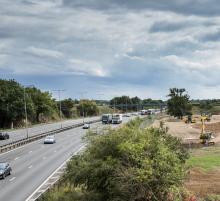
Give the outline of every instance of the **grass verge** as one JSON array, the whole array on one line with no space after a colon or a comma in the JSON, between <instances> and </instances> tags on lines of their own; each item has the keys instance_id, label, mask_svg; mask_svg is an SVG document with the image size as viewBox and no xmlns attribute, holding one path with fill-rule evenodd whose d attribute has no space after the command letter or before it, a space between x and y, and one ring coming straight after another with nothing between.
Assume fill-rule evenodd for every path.
<instances>
[{"instance_id":1,"label":"grass verge","mask_svg":"<svg viewBox=\"0 0 220 201\"><path fill-rule=\"evenodd\" d=\"M205 147L205 148L193 150L190 158L187 162L188 166L191 168L200 168L204 170L204 171L208 171L216 169L220 167L220 147Z\"/></svg>"}]
</instances>

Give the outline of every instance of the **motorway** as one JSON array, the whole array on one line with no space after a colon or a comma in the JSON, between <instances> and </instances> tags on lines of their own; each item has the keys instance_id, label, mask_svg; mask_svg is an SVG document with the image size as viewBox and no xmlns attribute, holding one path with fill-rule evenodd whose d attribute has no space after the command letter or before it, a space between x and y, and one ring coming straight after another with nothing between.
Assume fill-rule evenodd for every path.
<instances>
[{"instance_id":1,"label":"motorway","mask_svg":"<svg viewBox=\"0 0 220 201\"><path fill-rule=\"evenodd\" d=\"M13 150L6 153L0 154L0 162L9 162L12 168L12 174L4 179L5 180L0 180L0 187L1 191L0 196L0 201L25 201L57 168L72 155L82 148L83 145L82 138L85 135L86 131L79 127L60 133L56 135L56 144L43 144L43 139L31 143ZM91 129L100 129L109 125L103 125L100 123L96 123L91 125ZM128 118L124 117L123 122L125 123L135 117L130 117Z\"/></svg>"},{"instance_id":2,"label":"motorway","mask_svg":"<svg viewBox=\"0 0 220 201\"><path fill-rule=\"evenodd\" d=\"M28 133L29 137L33 136L37 134L43 133L49 131L61 128L61 124L63 128L64 127L80 123L84 122L83 121L82 117L81 119L68 120L60 122L52 123L48 124L44 124L38 125L28 128ZM6 132L10 135L10 139L0 141L0 146L19 140L23 139L27 137L27 130L25 129L17 129L15 130ZM100 117L89 117L85 118L85 121L90 121L100 119Z\"/></svg>"}]
</instances>

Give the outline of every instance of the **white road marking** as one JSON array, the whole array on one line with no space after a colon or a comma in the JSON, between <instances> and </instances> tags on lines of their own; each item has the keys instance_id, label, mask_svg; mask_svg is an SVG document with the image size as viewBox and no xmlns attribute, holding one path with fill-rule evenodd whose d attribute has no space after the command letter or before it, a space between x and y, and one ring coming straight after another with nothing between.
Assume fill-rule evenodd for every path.
<instances>
[{"instance_id":1,"label":"white road marking","mask_svg":"<svg viewBox=\"0 0 220 201\"><path fill-rule=\"evenodd\" d=\"M33 166L31 165L27 168L31 169Z\"/></svg>"},{"instance_id":2,"label":"white road marking","mask_svg":"<svg viewBox=\"0 0 220 201\"><path fill-rule=\"evenodd\" d=\"M50 176L37 188L25 201L30 201L34 199L31 199L36 193L40 191L40 190L49 180L57 171L60 171L58 170L62 168L61 167L65 165L72 157L72 155L74 155L78 153L84 149L85 145L82 145L78 150L73 153L72 154L69 158L62 163Z\"/></svg>"},{"instance_id":3,"label":"white road marking","mask_svg":"<svg viewBox=\"0 0 220 201\"><path fill-rule=\"evenodd\" d=\"M19 159L21 157L17 157L14 159L15 161Z\"/></svg>"},{"instance_id":4,"label":"white road marking","mask_svg":"<svg viewBox=\"0 0 220 201\"><path fill-rule=\"evenodd\" d=\"M16 177L14 177L9 180L10 182L16 179Z\"/></svg>"},{"instance_id":5,"label":"white road marking","mask_svg":"<svg viewBox=\"0 0 220 201\"><path fill-rule=\"evenodd\" d=\"M61 177L59 176L54 177L56 176L52 177L52 179L59 179ZM63 172L62 171L62 173L63 173Z\"/></svg>"},{"instance_id":6,"label":"white road marking","mask_svg":"<svg viewBox=\"0 0 220 201\"><path fill-rule=\"evenodd\" d=\"M33 152L34 151L29 151L29 154Z\"/></svg>"},{"instance_id":7,"label":"white road marking","mask_svg":"<svg viewBox=\"0 0 220 201\"><path fill-rule=\"evenodd\" d=\"M16 150L21 149L27 146L31 146L29 145L36 143L37 141L41 141L43 139L39 139L39 140L31 142L22 146L20 146L16 148L10 150L2 153L0 153L0 156L5 155ZM76 123L72 122L75 124L81 123L79 122L74 122ZM45 132L50 130L48 129L46 129ZM95 119L92 120L99 120L94 117ZM81 127L77 127L73 129L79 128ZM52 124L54 123L50 123L48 124ZM53 128L55 129L54 126ZM47 123L46 125L48 125ZM89 122L89 119L88 120Z\"/></svg>"},{"instance_id":8,"label":"white road marking","mask_svg":"<svg viewBox=\"0 0 220 201\"><path fill-rule=\"evenodd\" d=\"M54 150L55 154L57 151L58 150Z\"/></svg>"}]
</instances>

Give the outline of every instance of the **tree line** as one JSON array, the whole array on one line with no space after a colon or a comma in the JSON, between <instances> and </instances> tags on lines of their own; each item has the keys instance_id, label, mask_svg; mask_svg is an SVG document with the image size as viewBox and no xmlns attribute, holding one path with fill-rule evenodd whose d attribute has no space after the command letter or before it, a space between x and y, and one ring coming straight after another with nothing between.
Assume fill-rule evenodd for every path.
<instances>
[{"instance_id":1,"label":"tree line","mask_svg":"<svg viewBox=\"0 0 220 201\"><path fill-rule=\"evenodd\" d=\"M6 80L0 79L0 128L10 128L23 126L25 122L25 106L28 122L29 124L45 122L53 120L58 120L61 118L73 118L85 116L93 116L103 112L108 113L112 113L117 110L121 112L130 111L135 111L147 108L167 106L169 114L176 117L181 118L185 115L191 115L192 106L189 95L187 94L185 89L172 88L168 95L169 99L167 101L147 99L142 100L137 96L131 98L128 96L115 97L109 101L94 100L82 99L84 100L70 99L72 98L65 99L60 102L53 98L51 93L47 91L42 91L34 86L28 87L23 86L14 80ZM200 108L209 108L212 102L205 101L207 102L200 102Z\"/></svg>"},{"instance_id":2,"label":"tree line","mask_svg":"<svg viewBox=\"0 0 220 201\"><path fill-rule=\"evenodd\" d=\"M0 79L0 128L6 128L19 127L24 125L25 121L25 106L28 122L30 124L36 123L47 122L53 120L58 120L60 117L60 112L59 110L60 102L53 98L51 93L47 91L45 92L33 86L29 87L22 86L21 84L14 80L6 80ZM69 98L61 101L61 118L71 118L83 116L89 116L98 115L99 111L97 104L91 100L73 100Z\"/></svg>"},{"instance_id":3,"label":"tree line","mask_svg":"<svg viewBox=\"0 0 220 201\"><path fill-rule=\"evenodd\" d=\"M115 97L109 101L111 102L109 103L112 108L115 108L124 111L135 111L147 108L152 108L156 107L156 108L167 105L166 104L166 102L161 100L155 100L148 98L150 99L143 99L143 100L136 96L131 98L128 96L123 95L125 96Z\"/></svg>"}]
</instances>

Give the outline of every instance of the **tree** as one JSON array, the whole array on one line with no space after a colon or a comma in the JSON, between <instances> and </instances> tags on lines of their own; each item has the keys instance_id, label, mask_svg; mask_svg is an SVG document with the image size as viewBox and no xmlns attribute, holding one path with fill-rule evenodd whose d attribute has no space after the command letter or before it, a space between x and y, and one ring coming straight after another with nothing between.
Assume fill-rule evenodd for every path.
<instances>
[{"instance_id":1,"label":"tree","mask_svg":"<svg viewBox=\"0 0 220 201\"><path fill-rule=\"evenodd\" d=\"M85 100L81 100L79 103L78 107L77 108L81 116L83 116L84 113L84 116L91 116L98 115L99 111L99 110L95 101L86 100L85 98Z\"/></svg>"},{"instance_id":2,"label":"tree","mask_svg":"<svg viewBox=\"0 0 220 201\"><path fill-rule=\"evenodd\" d=\"M142 109L144 104L147 108L151 107L161 107L159 106L164 105L164 102L161 100L157 100L147 99L141 100L138 96L131 98L128 96L122 96L120 97L114 97L111 101L110 99L110 104L113 109L114 105L117 109L125 111L127 110L125 109L129 110L133 110Z\"/></svg>"},{"instance_id":3,"label":"tree","mask_svg":"<svg viewBox=\"0 0 220 201\"><path fill-rule=\"evenodd\" d=\"M181 119L185 115L191 115L192 106L189 100L190 97L189 96L184 88L179 89L177 88L171 88L168 97L170 97L171 98L167 101L168 113L169 114L175 117L177 117Z\"/></svg>"},{"instance_id":4,"label":"tree","mask_svg":"<svg viewBox=\"0 0 220 201\"><path fill-rule=\"evenodd\" d=\"M203 112L211 110L213 107L213 103L210 102L212 101L207 100L205 101L201 101L199 105L200 109L204 110L203 111Z\"/></svg>"},{"instance_id":5,"label":"tree","mask_svg":"<svg viewBox=\"0 0 220 201\"><path fill-rule=\"evenodd\" d=\"M76 103L78 102L75 100L73 100L70 98L63 100L61 102L62 107L61 108L63 115L67 118L72 118L77 116ZM58 108L59 106L59 101L58 103Z\"/></svg>"},{"instance_id":6,"label":"tree","mask_svg":"<svg viewBox=\"0 0 220 201\"><path fill-rule=\"evenodd\" d=\"M25 117L24 106L24 89L19 83L14 80L0 80L0 127L3 127L2 128L11 126L12 122L16 127L16 125L23 124L23 121ZM28 96L26 96L27 110L29 116L27 117L31 117L34 113L34 109L32 99Z\"/></svg>"},{"instance_id":7,"label":"tree","mask_svg":"<svg viewBox=\"0 0 220 201\"><path fill-rule=\"evenodd\" d=\"M34 104L35 112L35 119L33 119L37 122L41 122L45 118L50 118L53 114L54 113L58 113L58 109L55 101L52 97L52 95L48 92L42 92L41 90L34 87L30 88L28 88L30 87L26 88L26 92L28 95L32 100Z\"/></svg>"},{"instance_id":8,"label":"tree","mask_svg":"<svg viewBox=\"0 0 220 201\"><path fill-rule=\"evenodd\" d=\"M140 99L137 97L130 98L129 96L122 96L120 97L114 97L111 101L110 99L110 104L111 106L121 110L124 111L133 110L137 110L137 105L141 103L141 99Z\"/></svg>"}]
</instances>

